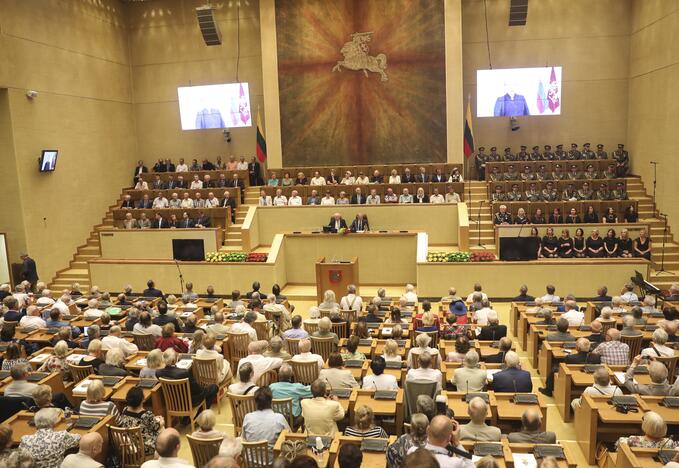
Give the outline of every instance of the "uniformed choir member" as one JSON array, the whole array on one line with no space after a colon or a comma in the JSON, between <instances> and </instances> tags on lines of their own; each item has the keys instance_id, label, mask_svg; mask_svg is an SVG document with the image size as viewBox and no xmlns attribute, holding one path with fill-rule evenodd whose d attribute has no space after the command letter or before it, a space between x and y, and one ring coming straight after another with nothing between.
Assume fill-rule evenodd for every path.
<instances>
[{"instance_id":1,"label":"uniformed choir member","mask_svg":"<svg viewBox=\"0 0 679 468\"><path fill-rule=\"evenodd\" d=\"M569 184L566 189L563 190L561 199L565 201L578 199L577 198L577 194L576 192L573 184Z\"/></svg>"},{"instance_id":2,"label":"uniformed choir member","mask_svg":"<svg viewBox=\"0 0 679 468\"><path fill-rule=\"evenodd\" d=\"M573 160L579 160L583 158L582 153L578 150L578 146L575 142L571 144L571 149L568 154L568 159Z\"/></svg>"},{"instance_id":3,"label":"uniformed choir member","mask_svg":"<svg viewBox=\"0 0 679 468\"><path fill-rule=\"evenodd\" d=\"M617 178L617 175L615 169L615 165L613 164L609 164L607 168L604 172L603 174L603 178L608 179L613 179Z\"/></svg>"},{"instance_id":4,"label":"uniformed choir member","mask_svg":"<svg viewBox=\"0 0 679 468\"><path fill-rule=\"evenodd\" d=\"M588 182L584 182L582 186L577 192L577 196L578 200L592 200L594 194Z\"/></svg>"},{"instance_id":5,"label":"uniformed choir member","mask_svg":"<svg viewBox=\"0 0 679 468\"><path fill-rule=\"evenodd\" d=\"M592 164L588 164L585 171L584 176L586 179L591 180L598 179L599 177L598 172L597 172Z\"/></svg>"},{"instance_id":6,"label":"uniformed choir member","mask_svg":"<svg viewBox=\"0 0 679 468\"><path fill-rule=\"evenodd\" d=\"M493 166L489 177L490 180L495 182L503 180L504 176L503 175L500 171L498 166Z\"/></svg>"},{"instance_id":7,"label":"uniformed choir member","mask_svg":"<svg viewBox=\"0 0 679 468\"><path fill-rule=\"evenodd\" d=\"M536 179L540 181L545 181L551 179L551 175L547 170L545 165L540 165L537 172L536 173Z\"/></svg>"},{"instance_id":8,"label":"uniformed choir member","mask_svg":"<svg viewBox=\"0 0 679 468\"><path fill-rule=\"evenodd\" d=\"M615 165L616 175L619 177L626 177L629 167L629 156L628 152L624 148L624 144L618 144L618 149L613 152L613 158L615 161Z\"/></svg>"},{"instance_id":9,"label":"uniformed choir member","mask_svg":"<svg viewBox=\"0 0 679 468\"><path fill-rule=\"evenodd\" d=\"M513 184L512 187L511 191L507 194L507 200L510 201L522 201L523 197L518 184Z\"/></svg>"},{"instance_id":10,"label":"uniformed choir member","mask_svg":"<svg viewBox=\"0 0 679 468\"><path fill-rule=\"evenodd\" d=\"M488 156L484 152L486 147L479 147L478 150L479 150L475 157L475 163L478 179L481 181L485 180L485 176L486 164L488 161Z\"/></svg>"},{"instance_id":11,"label":"uniformed choir member","mask_svg":"<svg viewBox=\"0 0 679 468\"><path fill-rule=\"evenodd\" d=\"M602 144L597 144L597 150L596 155L597 159L603 160L608 159L608 155L606 151L604 149L604 145Z\"/></svg>"},{"instance_id":12,"label":"uniformed choir member","mask_svg":"<svg viewBox=\"0 0 679 468\"><path fill-rule=\"evenodd\" d=\"M527 165L525 165L522 172L519 178L523 181L527 181L534 180L535 178L535 174L531 171L531 167Z\"/></svg>"},{"instance_id":13,"label":"uniformed choir member","mask_svg":"<svg viewBox=\"0 0 679 468\"><path fill-rule=\"evenodd\" d=\"M544 151L542 155L543 160L552 160L556 159L554 154L551 150L551 145L544 145Z\"/></svg>"},{"instance_id":14,"label":"uniformed choir member","mask_svg":"<svg viewBox=\"0 0 679 468\"><path fill-rule=\"evenodd\" d=\"M577 165L573 164L570 166L570 170L568 173L567 178L570 180L577 180L582 179L584 178L583 174L579 171Z\"/></svg>"},{"instance_id":15,"label":"uniformed choir member","mask_svg":"<svg viewBox=\"0 0 679 468\"><path fill-rule=\"evenodd\" d=\"M505 180L514 181L512 180L517 180L521 177L520 176L518 172L513 165L510 164L507 168L506 172L505 173Z\"/></svg>"},{"instance_id":16,"label":"uniformed choir member","mask_svg":"<svg viewBox=\"0 0 679 468\"><path fill-rule=\"evenodd\" d=\"M626 200L630 197L628 197L628 193L625 189L624 183L620 182L618 182L614 191L613 189L612 195L614 199L619 200Z\"/></svg>"},{"instance_id":17,"label":"uniformed choir member","mask_svg":"<svg viewBox=\"0 0 679 468\"><path fill-rule=\"evenodd\" d=\"M494 220L494 224L498 225L505 224L512 224L512 216L509 212L508 214L506 205L500 205L499 210L495 215Z\"/></svg>"},{"instance_id":18,"label":"uniformed choir member","mask_svg":"<svg viewBox=\"0 0 679 468\"><path fill-rule=\"evenodd\" d=\"M523 145L520 146L520 151L516 156L516 160L520 161L524 161L528 160L527 146Z\"/></svg>"},{"instance_id":19,"label":"uniformed choir member","mask_svg":"<svg viewBox=\"0 0 679 468\"><path fill-rule=\"evenodd\" d=\"M590 143L585 143L583 146L582 158L585 159L591 160L596 159L596 155L590 148Z\"/></svg>"},{"instance_id":20,"label":"uniformed choir member","mask_svg":"<svg viewBox=\"0 0 679 468\"><path fill-rule=\"evenodd\" d=\"M567 159L567 157L566 153L563 149L563 144L558 144L557 146L556 144L555 158L559 160L563 160Z\"/></svg>"},{"instance_id":21,"label":"uniformed choir member","mask_svg":"<svg viewBox=\"0 0 679 468\"><path fill-rule=\"evenodd\" d=\"M545 201L559 201L559 195L558 191L554 187L554 183L548 180L545 187L542 191L542 199Z\"/></svg>"},{"instance_id":22,"label":"uniformed choir member","mask_svg":"<svg viewBox=\"0 0 679 468\"><path fill-rule=\"evenodd\" d=\"M489 161L498 162L502 160L502 156L497 152L497 147L494 146L490 148Z\"/></svg>"},{"instance_id":23,"label":"uniformed choir member","mask_svg":"<svg viewBox=\"0 0 679 468\"><path fill-rule=\"evenodd\" d=\"M514 161L516 160L516 156L511 153L511 149L512 148L508 147L504 149L503 160L506 161Z\"/></svg>"},{"instance_id":24,"label":"uniformed choir member","mask_svg":"<svg viewBox=\"0 0 679 468\"><path fill-rule=\"evenodd\" d=\"M541 201L541 194L537 187L536 183L532 182L534 183L530 183L529 189L526 191L525 198L526 201L534 202L538 202Z\"/></svg>"},{"instance_id":25,"label":"uniformed choir member","mask_svg":"<svg viewBox=\"0 0 679 468\"><path fill-rule=\"evenodd\" d=\"M497 185L495 186L495 190L492 194L491 197L491 201L495 203L496 202L498 202L507 201L507 197L501 185Z\"/></svg>"},{"instance_id":26,"label":"uniformed choir member","mask_svg":"<svg viewBox=\"0 0 679 468\"><path fill-rule=\"evenodd\" d=\"M612 193L610 190L607 182L602 182L600 185L599 189L597 192L597 198L600 200L611 200L613 197Z\"/></svg>"},{"instance_id":27,"label":"uniformed choir member","mask_svg":"<svg viewBox=\"0 0 679 468\"><path fill-rule=\"evenodd\" d=\"M560 164L556 164L553 171L552 172L552 179L557 180L564 180L565 176L565 174L563 171L562 165Z\"/></svg>"}]
</instances>

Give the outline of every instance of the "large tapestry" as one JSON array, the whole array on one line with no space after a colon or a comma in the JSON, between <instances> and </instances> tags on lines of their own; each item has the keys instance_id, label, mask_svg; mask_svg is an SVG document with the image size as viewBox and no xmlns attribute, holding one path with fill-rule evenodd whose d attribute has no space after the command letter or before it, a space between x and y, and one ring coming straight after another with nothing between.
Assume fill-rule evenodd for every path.
<instances>
[{"instance_id":1,"label":"large tapestry","mask_svg":"<svg viewBox=\"0 0 679 468\"><path fill-rule=\"evenodd\" d=\"M283 162L284 166L377 164L409 162L446 162L445 32L443 0L276 0L277 44Z\"/></svg>"}]
</instances>

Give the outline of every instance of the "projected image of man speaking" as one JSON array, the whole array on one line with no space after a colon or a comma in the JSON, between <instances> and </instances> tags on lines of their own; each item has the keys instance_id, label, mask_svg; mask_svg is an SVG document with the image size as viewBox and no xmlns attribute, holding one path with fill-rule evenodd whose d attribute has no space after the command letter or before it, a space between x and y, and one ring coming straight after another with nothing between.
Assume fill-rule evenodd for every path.
<instances>
[{"instance_id":1,"label":"projected image of man speaking","mask_svg":"<svg viewBox=\"0 0 679 468\"><path fill-rule=\"evenodd\" d=\"M517 94L515 93L514 84L510 81L505 81L504 85L505 87L505 94L497 98L494 108L494 116L516 116L531 115L526 101L523 95Z\"/></svg>"}]
</instances>

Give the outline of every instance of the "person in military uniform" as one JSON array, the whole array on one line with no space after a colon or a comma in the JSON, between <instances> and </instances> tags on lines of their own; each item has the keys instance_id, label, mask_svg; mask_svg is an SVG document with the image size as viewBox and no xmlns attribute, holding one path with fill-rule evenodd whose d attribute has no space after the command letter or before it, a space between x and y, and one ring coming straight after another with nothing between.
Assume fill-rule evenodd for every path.
<instances>
[{"instance_id":1,"label":"person in military uniform","mask_svg":"<svg viewBox=\"0 0 679 468\"><path fill-rule=\"evenodd\" d=\"M495 187L495 191L492 193L491 198L492 203L508 201L507 200L507 195L505 194L503 189L501 185L497 185Z\"/></svg>"},{"instance_id":2,"label":"person in military uniform","mask_svg":"<svg viewBox=\"0 0 679 468\"><path fill-rule=\"evenodd\" d=\"M489 179L494 182L502 181L504 177L502 173L500 171L498 166L493 166L491 170L491 172L489 176Z\"/></svg>"},{"instance_id":3,"label":"person in military uniform","mask_svg":"<svg viewBox=\"0 0 679 468\"><path fill-rule=\"evenodd\" d=\"M575 189L573 184L569 184L566 189L563 190L562 194L561 199L565 201L577 200L577 193Z\"/></svg>"},{"instance_id":4,"label":"person in military uniform","mask_svg":"<svg viewBox=\"0 0 679 468\"><path fill-rule=\"evenodd\" d=\"M594 192L590 187L589 183L588 182L584 182L581 188L577 192L577 199L580 200L592 200L594 196Z\"/></svg>"},{"instance_id":5,"label":"person in military uniform","mask_svg":"<svg viewBox=\"0 0 679 468\"><path fill-rule=\"evenodd\" d=\"M555 157L556 159L561 160L566 160L567 158L567 154L563 149L563 144L559 144L556 146Z\"/></svg>"},{"instance_id":6,"label":"person in military uniform","mask_svg":"<svg viewBox=\"0 0 679 468\"><path fill-rule=\"evenodd\" d=\"M522 193L519 189L519 185L517 184L513 184L512 187L511 191L507 194L507 201L522 201L523 199Z\"/></svg>"},{"instance_id":7,"label":"person in military uniform","mask_svg":"<svg viewBox=\"0 0 679 468\"><path fill-rule=\"evenodd\" d=\"M494 224L497 225L509 224L513 224L512 219L512 215L507 212L507 205L500 205L499 210L494 217Z\"/></svg>"},{"instance_id":8,"label":"person in military uniform","mask_svg":"<svg viewBox=\"0 0 679 468\"><path fill-rule=\"evenodd\" d=\"M548 202L559 201L559 194L555 187L553 182L549 181L545 184L545 188L542 191L541 195L543 200Z\"/></svg>"},{"instance_id":9,"label":"person in military uniform","mask_svg":"<svg viewBox=\"0 0 679 468\"><path fill-rule=\"evenodd\" d=\"M597 159L603 160L608 159L608 154L604 149L604 145L602 144L597 144L597 150L596 155Z\"/></svg>"},{"instance_id":10,"label":"person in military uniform","mask_svg":"<svg viewBox=\"0 0 679 468\"><path fill-rule=\"evenodd\" d=\"M495 146L490 148L490 153L488 159L489 162L498 162L502 161L502 157L497 151L497 146L496 148Z\"/></svg>"},{"instance_id":11,"label":"person in military uniform","mask_svg":"<svg viewBox=\"0 0 679 468\"><path fill-rule=\"evenodd\" d=\"M582 153L578 150L578 146L575 142L571 144L571 149L568 154L568 159L571 160L578 160L583 159Z\"/></svg>"},{"instance_id":12,"label":"person in military uniform","mask_svg":"<svg viewBox=\"0 0 679 468\"><path fill-rule=\"evenodd\" d=\"M532 147L532 151L528 156L528 160L533 161L539 161L543 159L543 158L539 151L539 146L534 146Z\"/></svg>"},{"instance_id":13,"label":"person in military uniform","mask_svg":"<svg viewBox=\"0 0 679 468\"><path fill-rule=\"evenodd\" d=\"M620 182L618 182L616 186L616 189L612 191L612 195L615 200L627 200L629 199L628 192L626 191L624 183Z\"/></svg>"},{"instance_id":14,"label":"person in military uniform","mask_svg":"<svg viewBox=\"0 0 679 468\"><path fill-rule=\"evenodd\" d=\"M613 158L615 161L615 169L617 177L624 177L627 175L629 168L629 156L628 152L624 148L624 144L618 144L618 149L613 152Z\"/></svg>"},{"instance_id":15,"label":"person in military uniform","mask_svg":"<svg viewBox=\"0 0 679 468\"><path fill-rule=\"evenodd\" d=\"M525 200L526 200L530 202L538 202L542 200L542 197L540 191L539 191L535 182L531 182L529 188L525 194Z\"/></svg>"},{"instance_id":16,"label":"person in military uniform","mask_svg":"<svg viewBox=\"0 0 679 468\"><path fill-rule=\"evenodd\" d=\"M506 161L516 161L516 157L515 155L511 153L511 149L512 148L508 147L504 149L503 160Z\"/></svg>"},{"instance_id":17,"label":"person in military uniform","mask_svg":"<svg viewBox=\"0 0 679 468\"><path fill-rule=\"evenodd\" d=\"M544 145L544 151L542 155L543 160L552 160L556 159L555 155L551 150L551 145Z\"/></svg>"},{"instance_id":18,"label":"person in military uniform","mask_svg":"<svg viewBox=\"0 0 679 468\"><path fill-rule=\"evenodd\" d=\"M480 181L485 181L485 176L486 164L488 161L488 156L484 152L486 147L479 147L478 152L475 156L475 163L478 179Z\"/></svg>"},{"instance_id":19,"label":"person in military uniform","mask_svg":"<svg viewBox=\"0 0 679 468\"><path fill-rule=\"evenodd\" d=\"M588 164L586 168L586 170L584 174L584 178L588 180L593 180L598 178L598 174L596 170L595 169L593 164Z\"/></svg>"},{"instance_id":20,"label":"person in military uniform","mask_svg":"<svg viewBox=\"0 0 679 468\"><path fill-rule=\"evenodd\" d=\"M615 171L615 165L613 164L609 164L607 168L604 172L603 174L603 178L608 179L613 179L617 178L617 175Z\"/></svg>"},{"instance_id":21,"label":"person in military uniform","mask_svg":"<svg viewBox=\"0 0 679 468\"><path fill-rule=\"evenodd\" d=\"M540 181L543 181L551 179L551 174L546 170L546 166L544 165L540 165L537 172L536 173L536 179Z\"/></svg>"},{"instance_id":22,"label":"person in military uniform","mask_svg":"<svg viewBox=\"0 0 679 468\"><path fill-rule=\"evenodd\" d=\"M553 170L551 175L553 180L564 180L565 178L565 174L563 171L562 166L561 164L557 164L554 166L554 170Z\"/></svg>"},{"instance_id":23,"label":"person in military uniform","mask_svg":"<svg viewBox=\"0 0 679 468\"><path fill-rule=\"evenodd\" d=\"M578 170L577 165L573 164L570 166L570 170L567 175L567 179L570 180L576 180L583 179L584 175L579 171Z\"/></svg>"},{"instance_id":24,"label":"person in military uniform","mask_svg":"<svg viewBox=\"0 0 679 468\"><path fill-rule=\"evenodd\" d=\"M582 158L585 159L592 160L596 159L596 154L592 151L590 149L590 143L585 143L583 146Z\"/></svg>"},{"instance_id":25,"label":"person in military uniform","mask_svg":"<svg viewBox=\"0 0 679 468\"><path fill-rule=\"evenodd\" d=\"M518 161L527 161L528 159L527 146L523 145L521 145L519 154L518 152L515 159Z\"/></svg>"},{"instance_id":26,"label":"person in military uniform","mask_svg":"<svg viewBox=\"0 0 679 468\"><path fill-rule=\"evenodd\" d=\"M519 173L516 170L513 165L510 164L507 168L504 175L504 179L509 181L518 180L520 177Z\"/></svg>"},{"instance_id":27,"label":"person in military uniform","mask_svg":"<svg viewBox=\"0 0 679 468\"><path fill-rule=\"evenodd\" d=\"M523 181L528 181L533 180L535 179L535 175L532 171L530 166L529 165L525 165L523 169L523 171L520 175L520 179Z\"/></svg>"},{"instance_id":28,"label":"person in military uniform","mask_svg":"<svg viewBox=\"0 0 679 468\"><path fill-rule=\"evenodd\" d=\"M596 197L600 200L611 200L613 199L613 195L609 188L608 183L604 181L600 185L598 191L597 189Z\"/></svg>"}]
</instances>

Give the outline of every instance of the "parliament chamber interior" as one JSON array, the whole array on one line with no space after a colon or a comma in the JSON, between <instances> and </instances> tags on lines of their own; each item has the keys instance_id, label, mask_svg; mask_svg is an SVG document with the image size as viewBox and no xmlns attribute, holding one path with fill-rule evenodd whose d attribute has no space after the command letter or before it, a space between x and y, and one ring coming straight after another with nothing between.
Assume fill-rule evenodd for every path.
<instances>
[{"instance_id":1,"label":"parliament chamber interior","mask_svg":"<svg viewBox=\"0 0 679 468\"><path fill-rule=\"evenodd\" d=\"M0 226L0 468L192 467L223 468L502 468L679 468L679 243L672 238L679 221L676 197L679 100L674 97L679 74L677 0L294 0L3 0L0 4L0 202L4 208Z\"/></svg>"}]
</instances>

